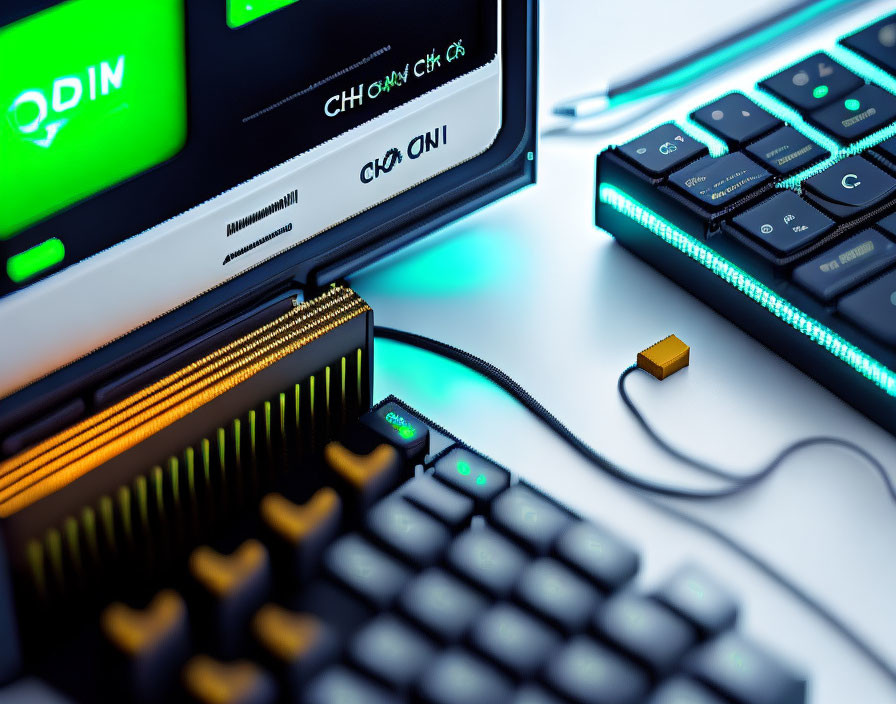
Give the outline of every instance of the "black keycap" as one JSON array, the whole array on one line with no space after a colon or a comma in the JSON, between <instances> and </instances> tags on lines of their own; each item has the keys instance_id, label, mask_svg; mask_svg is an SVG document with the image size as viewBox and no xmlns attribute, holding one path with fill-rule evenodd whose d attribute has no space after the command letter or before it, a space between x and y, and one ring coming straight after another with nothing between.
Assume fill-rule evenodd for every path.
<instances>
[{"instance_id":1,"label":"black keycap","mask_svg":"<svg viewBox=\"0 0 896 704\"><path fill-rule=\"evenodd\" d=\"M896 116L896 96L875 85L865 85L837 100L830 105L811 113L809 120L824 131L834 136L842 143L849 144L890 124Z\"/></svg>"},{"instance_id":2,"label":"black keycap","mask_svg":"<svg viewBox=\"0 0 896 704\"><path fill-rule=\"evenodd\" d=\"M838 312L870 335L891 346L896 346L896 272L890 272L843 298L838 305Z\"/></svg>"},{"instance_id":3,"label":"black keycap","mask_svg":"<svg viewBox=\"0 0 896 704\"><path fill-rule=\"evenodd\" d=\"M398 607L411 619L430 633L443 641L453 643L460 640L487 606L487 602L484 597L455 577L439 568L431 568L421 574L409 584L399 598Z\"/></svg>"},{"instance_id":4,"label":"black keycap","mask_svg":"<svg viewBox=\"0 0 896 704\"><path fill-rule=\"evenodd\" d=\"M545 679L550 686L577 704L641 704L648 690L649 680L644 672L627 660L587 637L578 636L567 643L549 662L545 670Z\"/></svg>"},{"instance_id":5,"label":"black keycap","mask_svg":"<svg viewBox=\"0 0 896 704\"><path fill-rule=\"evenodd\" d=\"M305 613L313 615L326 625L340 644L353 634L377 612L370 605L342 586L325 579L317 579L285 601L284 605L297 613Z\"/></svg>"},{"instance_id":6,"label":"black keycap","mask_svg":"<svg viewBox=\"0 0 896 704\"><path fill-rule=\"evenodd\" d=\"M807 137L790 126L786 126L748 146L746 150L755 160L777 175L786 176L796 173L830 156L829 152L818 145Z\"/></svg>"},{"instance_id":7,"label":"black keycap","mask_svg":"<svg viewBox=\"0 0 896 704\"><path fill-rule=\"evenodd\" d=\"M781 121L767 112L741 93L731 93L692 113L692 119L723 138L731 148L737 148L783 125Z\"/></svg>"},{"instance_id":8,"label":"black keycap","mask_svg":"<svg viewBox=\"0 0 896 704\"><path fill-rule=\"evenodd\" d=\"M476 648L518 678L531 678L540 668L559 643L558 635L545 625L512 604L499 603L487 611L476 623L471 635L471 641Z\"/></svg>"},{"instance_id":9,"label":"black keycap","mask_svg":"<svg viewBox=\"0 0 896 704\"><path fill-rule=\"evenodd\" d=\"M849 92L858 88L864 83L862 79L823 53L819 53L760 83L760 87L794 106L802 112L808 112L828 104Z\"/></svg>"},{"instance_id":10,"label":"black keycap","mask_svg":"<svg viewBox=\"0 0 896 704\"><path fill-rule=\"evenodd\" d=\"M875 151L886 159L892 164L896 164L896 137L891 137L873 148Z\"/></svg>"},{"instance_id":11,"label":"black keycap","mask_svg":"<svg viewBox=\"0 0 896 704\"><path fill-rule=\"evenodd\" d=\"M527 557L524 551L496 532L488 528L471 528L457 537L448 552L448 562L453 569L482 589L496 597L506 597L512 590L527 561Z\"/></svg>"},{"instance_id":12,"label":"black keycap","mask_svg":"<svg viewBox=\"0 0 896 704\"><path fill-rule=\"evenodd\" d=\"M350 534L341 538L329 548L324 557L324 563L331 574L344 585L378 608L385 609L391 604L404 586L410 575L409 570L400 563L373 546L357 534Z\"/></svg>"},{"instance_id":13,"label":"black keycap","mask_svg":"<svg viewBox=\"0 0 896 704\"><path fill-rule=\"evenodd\" d=\"M559 539L555 549L556 554L569 565L605 590L612 591L624 585L637 573L639 566L639 558L634 549L625 541L593 523L587 522L576 522Z\"/></svg>"},{"instance_id":14,"label":"black keycap","mask_svg":"<svg viewBox=\"0 0 896 704\"><path fill-rule=\"evenodd\" d=\"M341 704L399 704L402 700L391 694L361 675L343 666L334 666L317 676L309 685L304 696L300 701L304 704L333 704L337 702Z\"/></svg>"},{"instance_id":15,"label":"black keycap","mask_svg":"<svg viewBox=\"0 0 896 704\"><path fill-rule=\"evenodd\" d=\"M474 503L472 499L453 490L436 480L431 476L426 475L414 478L400 489L399 493L407 500L419 508L436 517L444 523L453 531L459 530L468 523L474 511Z\"/></svg>"},{"instance_id":16,"label":"black keycap","mask_svg":"<svg viewBox=\"0 0 896 704\"><path fill-rule=\"evenodd\" d=\"M515 695L510 704L564 704L561 700L540 687L535 685L524 685Z\"/></svg>"},{"instance_id":17,"label":"black keycap","mask_svg":"<svg viewBox=\"0 0 896 704\"><path fill-rule=\"evenodd\" d=\"M793 275L795 281L821 300L828 302L896 263L896 244L873 229L868 229L835 246L795 269Z\"/></svg>"},{"instance_id":18,"label":"black keycap","mask_svg":"<svg viewBox=\"0 0 896 704\"><path fill-rule=\"evenodd\" d=\"M296 700L310 678L335 661L341 648L335 629L316 615L308 613L300 613L269 602L254 615L252 623L252 633L265 666L275 674L282 684L285 698Z\"/></svg>"},{"instance_id":19,"label":"black keycap","mask_svg":"<svg viewBox=\"0 0 896 704\"><path fill-rule=\"evenodd\" d=\"M807 198L821 209L836 218L845 219L853 217L878 205L892 195L896 189L896 180L860 156L850 156L805 181L803 185L803 191Z\"/></svg>"},{"instance_id":20,"label":"black keycap","mask_svg":"<svg viewBox=\"0 0 896 704\"><path fill-rule=\"evenodd\" d=\"M556 560L551 558L539 558L525 569L517 586L516 596L521 602L536 612L543 618L568 633L582 630L589 621L601 598L596 589Z\"/></svg>"},{"instance_id":21,"label":"black keycap","mask_svg":"<svg viewBox=\"0 0 896 704\"><path fill-rule=\"evenodd\" d=\"M193 588L196 598L191 610L191 617L194 621L194 633L199 633L207 639L205 646L214 654L229 659L237 656L248 634L249 624L253 615L265 602L273 581L269 555L265 546L253 538L245 541L231 554L222 554L207 546L200 546L191 553L188 563Z\"/></svg>"},{"instance_id":22,"label":"black keycap","mask_svg":"<svg viewBox=\"0 0 896 704\"><path fill-rule=\"evenodd\" d=\"M842 40L843 45L868 59L891 74L896 74L896 16L890 16Z\"/></svg>"},{"instance_id":23,"label":"black keycap","mask_svg":"<svg viewBox=\"0 0 896 704\"><path fill-rule=\"evenodd\" d=\"M423 422L406 409L394 402L389 402L378 409L369 412L360 418L362 423L372 430L383 441L396 447L402 454L404 458L410 461L421 461L428 449L429 429Z\"/></svg>"},{"instance_id":24,"label":"black keycap","mask_svg":"<svg viewBox=\"0 0 896 704\"><path fill-rule=\"evenodd\" d=\"M881 230L890 237L896 239L896 212L884 218L876 223L876 227Z\"/></svg>"},{"instance_id":25,"label":"black keycap","mask_svg":"<svg viewBox=\"0 0 896 704\"><path fill-rule=\"evenodd\" d=\"M715 158L706 157L672 174L669 181L691 198L709 210L719 209L730 203L767 184L773 179L771 174L739 151Z\"/></svg>"},{"instance_id":26,"label":"black keycap","mask_svg":"<svg viewBox=\"0 0 896 704\"><path fill-rule=\"evenodd\" d=\"M650 599L634 594L623 593L611 598L595 614L594 625L598 634L624 651L658 675L665 675L671 671L696 641L696 632L687 622L662 605Z\"/></svg>"},{"instance_id":27,"label":"black keycap","mask_svg":"<svg viewBox=\"0 0 896 704\"><path fill-rule=\"evenodd\" d=\"M370 605L342 586L325 579L318 579L305 587L283 603L295 612L314 615L330 629L339 642L344 641L353 634L376 613Z\"/></svg>"},{"instance_id":28,"label":"black keycap","mask_svg":"<svg viewBox=\"0 0 896 704\"><path fill-rule=\"evenodd\" d=\"M112 651L109 658L112 677L108 678L110 698L132 699L138 702L163 701L177 683L180 671L192 652L187 604L179 593L172 590L162 590L142 609L133 609L120 602L113 603L103 610L100 620L101 632Z\"/></svg>"},{"instance_id":29,"label":"black keycap","mask_svg":"<svg viewBox=\"0 0 896 704\"><path fill-rule=\"evenodd\" d=\"M396 690L405 691L410 687L435 653L435 647L427 638L404 622L390 614L384 614L365 626L354 638L348 648L349 656L359 667Z\"/></svg>"},{"instance_id":30,"label":"black keycap","mask_svg":"<svg viewBox=\"0 0 896 704\"><path fill-rule=\"evenodd\" d=\"M687 564L681 567L664 582L654 594L656 599L689 621L704 636L715 636L734 625L737 617L738 607L735 597L716 580L702 569L694 565Z\"/></svg>"},{"instance_id":31,"label":"black keycap","mask_svg":"<svg viewBox=\"0 0 896 704\"><path fill-rule=\"evenodd\" d=\"M462 448L455 448L435 462L434 477L455 488L474 499L480 508L490 501L509 485L510 477L507 471L479 455Z\"/></svg>"},{"instance_id":32,"label":"black keycap","mask_svg":"<svg viewBox=\"0 0 896 704\"><path fill-rule=\"evenodd\" d=\"M806 704L806 679L776 658L732 631L702 646L685 660L685 669L696 678L739 704Z\"/></svg>"},{"instance_id":33,"label":"black keycap","mask_svg":"<svg viewBox=\"0 0 896 704\"><path fill-rule=\"evenodd\" d=\"M643 170L653 177L661 177L697 158L708 155L708 148L703 144L695 140L671 122L659 126L642 136L620 147L619 151Z\"/></svg>"},{"instance_id":34,"label":"black keycap","mask_svg":"<svg viewBox=\"0 0 896 704\"><path fill-rule=\"evenodd\" d=\"M367 518L367 528L374 537L385 546L394 551L401 557L421 567L428 566L438 561L447 548L452 536L449 530L440 522L415 507L401 497L393 496L382 501L369 512Z\"/></svg>"},{"instance_id":35,"label":"black keycap","mask_svg":"<svg viewBox=\"0 0 896 704\"><path fill-rule=\"evenodd\" d=\"M780 255L786 255L802 248L821 238L833 229L835 223L829 218L807 203L794 192L789 190L783 190L775 195L733 219L733 224L749 236L761 242Z\"/></svg>"},{"instance_id":36,"label":"black keycap","mask_svg":"<svg viewBox=\"0 0 896 704\"><path fill-rule=\"evenodd\" d=\"M646 704L727 704L701 685L689 679L681 678L665 681L652 695Z\"/></svg>"},{"instance_id":37,"label":"black keycap","mask_svg":"<svg viewBox=\"0 0 896 704\"><path fill-rule=\"evenodd\" d=\"M531 489L518 483L504 492L493 501L491 508L491 519L493 524L529 549L541 554L546 554L552 547L557 537L573 520L569 514L551 501L539 495Z\"/></svg>"},{"instance_id":38,"label":"black keycap","mask_svg":"<svg viewBox=\"0 0 896 704\"><path fill-rule=\"evenodd\" d=\"M420 679L419 692L423 701L427 704L493 704L510 701L512 690L510 681L482 659L464 650L454 649L441 653L424 672Z\"/></svg>"}]
</instances>

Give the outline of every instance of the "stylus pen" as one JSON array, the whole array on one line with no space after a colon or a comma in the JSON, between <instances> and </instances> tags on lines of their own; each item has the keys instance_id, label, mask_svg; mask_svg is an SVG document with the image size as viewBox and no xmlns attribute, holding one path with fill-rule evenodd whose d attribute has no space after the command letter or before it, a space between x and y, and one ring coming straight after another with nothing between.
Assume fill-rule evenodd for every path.
<instances>
[{"instance_id":1,"label":"stylus pen","mask_svg":"<svg viewBox=\"0 0 896 704\"><path fill-rule=\"evenodd\" d=\"M721 39L634 77L620 80L590 94L566 100L556 105L553 110L555 114L575 119L593 117L618 106L672 91L697 82L713 73L765 48L771 43L807 29L810 24L863 4L869 0L802 0L784 10L776 12Z\"/></svg>"}]
</instances>

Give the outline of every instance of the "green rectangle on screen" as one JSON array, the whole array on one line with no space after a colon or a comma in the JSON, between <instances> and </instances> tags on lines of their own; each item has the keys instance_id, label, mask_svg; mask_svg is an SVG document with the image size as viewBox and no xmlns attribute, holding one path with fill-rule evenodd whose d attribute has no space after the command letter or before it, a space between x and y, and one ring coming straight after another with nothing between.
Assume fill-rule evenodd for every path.
<instances>
[{"instance_id":1,"label":"green rectangle on screen","mask_svg":"<svg viewBox=\"0 0 896 704\"><path fill-rule=\"evenodd\" d=\"M169 159L183 147L187 136L186 71L183 0L69 0L0 29L0 179L0 239L6 239L30 225L66 207Z\"/></svg>"},{"instance_id":2,"label":"green rectangle on screen","mask_svg":"<svg viewBox=\"0 0 896 704\"><path fill-rule=\"evenodd\" d=\"M229 27L236 28L249 23L261 17L298 1L299 0L227 0L227 22Z\"/></svg>"}]
</instances>

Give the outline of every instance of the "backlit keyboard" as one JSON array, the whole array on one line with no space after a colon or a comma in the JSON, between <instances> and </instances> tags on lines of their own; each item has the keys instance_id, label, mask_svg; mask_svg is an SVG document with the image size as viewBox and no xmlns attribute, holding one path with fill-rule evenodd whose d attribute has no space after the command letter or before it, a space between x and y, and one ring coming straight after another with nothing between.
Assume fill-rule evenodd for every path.
<instances>
[{"instance_id":1,"label":"backlit keyboard","mask_svg":"<svg viewBox=\"0 0 896 704\"><path fill-rule=\"evenodd\" d=\"M634 588L641 561L637 549L605 526L582 519L391 397L309 451L296 452L289 411L281 428L235 448L201 453L191 474L184 463L169 463L158 483L103 510L81 532L67 525L36 547L32 574L19 582L20 625L25 639L26 676L0 692L3 701L77 702L113 701L266 704L282 701L312 704L563 704L803 704L806 696L805 676L736 629L740 603L722 582L695 564L683 565L660 584Z\"/></svg>"},{"instance_id":2,"label":"backlit keyboard","mask_svg":"<svg viewBox=\"0 0 896 704\"><path fill-rule=\"evenodd\" d=\"M753 86L721 96L675 122L660 124L629 143L603 151L598 160L596 222L623 244L892 432L896 432L896 47L896 18L893 14L769 76L757 76Z\"/></svg>"}]
</instances>

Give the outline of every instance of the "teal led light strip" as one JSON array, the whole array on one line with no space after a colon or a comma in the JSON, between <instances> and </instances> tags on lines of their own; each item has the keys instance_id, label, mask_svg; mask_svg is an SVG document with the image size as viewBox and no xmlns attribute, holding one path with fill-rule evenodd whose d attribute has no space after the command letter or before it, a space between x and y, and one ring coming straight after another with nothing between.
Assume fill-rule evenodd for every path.
<instances>
[{"instance_id":1,"label":"teal led light strip","mask_svg":"<svg viewBox=\"0 0 896 704\"><path fill-rule=\"evenodd\" d=\"M599 188L599 201L634 221L706 268L749 298L798 331L805 335L883 390L890 396L896 397L896 374L888 368L817 321L687 233L683 232L630 197L610 184L602 183Z\"/></svg>"}]
</instances>

